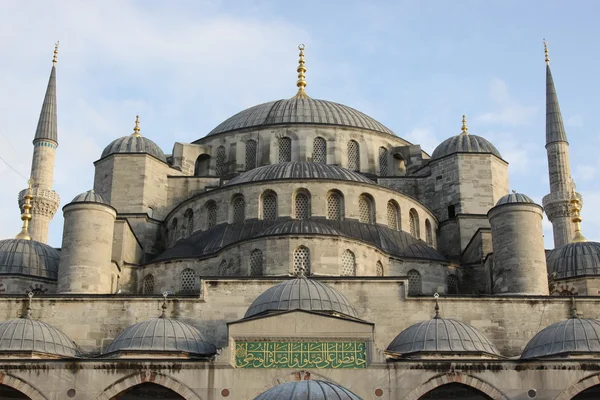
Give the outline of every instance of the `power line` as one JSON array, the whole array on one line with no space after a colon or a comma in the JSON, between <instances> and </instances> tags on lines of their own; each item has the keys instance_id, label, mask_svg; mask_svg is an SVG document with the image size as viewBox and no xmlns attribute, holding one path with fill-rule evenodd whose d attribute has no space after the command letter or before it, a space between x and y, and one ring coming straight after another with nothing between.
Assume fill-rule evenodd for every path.
<instances>
[{"instance_id":1,"label":"power line","mask_svg":"<svg viewBox=\"0 0 600 400\"><path fill-rule=\"evenodd\" d=\"M29 179L26 177L17 170L10 164L0 156L0 160L2 161L13 171L25 180Z\"/></svg>"}]
</instances>

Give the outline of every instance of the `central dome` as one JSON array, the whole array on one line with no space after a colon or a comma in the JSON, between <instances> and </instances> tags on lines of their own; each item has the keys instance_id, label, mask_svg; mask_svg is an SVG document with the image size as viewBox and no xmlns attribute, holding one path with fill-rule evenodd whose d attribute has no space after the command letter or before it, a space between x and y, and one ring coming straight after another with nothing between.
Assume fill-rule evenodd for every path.
<instances>
[{"instance_id":1,"label":"central dome","mask_svg":"<svg viewBox=\"0 0 600 400\"><path fill-rule=\"evenodd\" d=\"M365 129L396 136L393 132L382 124L365 114L350 107L333 102L308 98L291 98L261 104L242 111L227 119L211 131L207 136L215 135L221 133L249 128L255 128L285 124L302 124L333 125Z\"/></svg>"}]
</instances>

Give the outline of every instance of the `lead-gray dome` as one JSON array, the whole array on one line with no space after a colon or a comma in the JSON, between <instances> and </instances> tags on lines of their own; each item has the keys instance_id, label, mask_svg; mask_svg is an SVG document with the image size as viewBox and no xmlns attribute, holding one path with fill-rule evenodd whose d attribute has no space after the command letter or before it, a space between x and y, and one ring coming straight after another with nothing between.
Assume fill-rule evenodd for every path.
<instances>
[{"instance_id":1,"label":"lead-gray dome","mask_svg":"<svg viewBox=\"0 0 600 400\"><path fill-rule=\"evenodd\" d=\"M33 352L44 353L55 356L64 357L77 357L79 354L77 347L65 334L56 328L43 322L33 319L25 317L6 321L0 324L0 353L7 352Z\"/></svg>"},{"instance_id":2,"label":"lead-gray dome","mask_svg":"<svg viewBox=\"0 0 600 400\"><path fill-rule=\"evenodd\" d=\"M438 159L451 154L458 153L490 153L500 158L501 158L501 154L491 142L480 136L463 133L444 140L440 145L439 144L433 152L431 158L434 159Z\"/></svg>"},{"instance_id":3,"label":"lead-gray dome","mask_svg":"<svg viewBox=\"0 0 600 400\"><path fill-rule=\"evenodd\" d=\"M303 380L301 381L293 381L281 384L270 389L254 398L254 400L362 400L360 397L339 385L328 382L317 380Z\"/></svg>"},{"instance_id":4,"label":"lead-gray dome","mask_svg":"<svg viewBox=\"0 0 600 400\"><path fill-rule=\"evenodd\" d=\"M274 312L297 310L301 310L332 314L337 313L343 314L354 318L358 318L357 312L344 295L332 288L320 282L302 277L282 282L268 289L256 298L252 303L245 314L244 318L248 318L263 314Z\"/></svg>"},{"instance_id":5,"label":"lead-gray dome","mask_svg":"<svg viewBox=\"0 0 600 400\"><path fill-rule=\"evenodd\" d=\"M386 351L392 353L409 357L420 354L438 354L442 353L453 354L487 355L500 356L496 347L477 329L465 323L451 319L437 318L415 324L404 330L391 342Z\"/></svg>"},{"instance_id":6,"label":"lead-gray dome","mask_svg":"<svg viewBox=\"0 0 600 400\"><path fill-rule=\"evenodd\" d=\"M555 356L566 356L570 354L600 354L600 321L594 319L576 318L571 318L566 320L555 323L545 328L536 334L529 342L522 353L521 358L526 359Z\"/></svg>"},{"instance_id":7,"label":"lead-gray dome","mask_svg":"<svg viewBox=\"0 0 600 400\"><path fill-rule=\"evenodd\" d=\"M344 168L338 166L311 162L299 161L293 161L263 166L243 173L230 180L227 185L273 180L290 179L313 179L336 180L350 181L373 184L373 181L357 172Z\"/></svg>"},{"instance_id":8,"label":"lead-gray dome","mask_svg":"<svg viewBox=\"0 0 600 400\"><path fill-rule=\"evenodd\" d=\"M164 153L156 143L146 137L134 135L129 135L117 139L110 143L103 151L101 157L102 158L106 157L112 154L125 153L144 153L153 156L166 163L167 161Z\"/></svg>"},{"instance_id":9,"label":"lead-gray dome","mask_svg":"<svg viewBox=\"0 0 600 400\"><path fill-rule=\"evenodd\" d=\"M19 274L52 279L57 279L58 269L60 254L57 250L43 243L32 240L16 239L8 239L4 240L0 240L0 274Z\"/></svg>"},{"instance_id":10,"label":"lead-gray dome","mask_svg":"<svg viewBox=\"0 0 600 400\"><path fill-rule=\"evenodd\" d=\"M71 202L72 203L91 202L96 203L107 204L108 206L108 202L99 194L97 194L93 189L88 191L87 191L75 196Z\"/></svg>"},{"instance_id":11,"label":"lead-gray dome","mask_svg":"<svg viewBox=\"0 0 600 400\"><path fill-rule=\"evenodd\" d=\"M566 244L552 250L548 253L546 259L549 272L557 279L561 279L589 275L600 275L600 243L596 242L586 241Z\"/></svg>"},{"instance_id":12,"label":"lead-gray dome","mask_svg":"<svg viewBox=\"0 0 600 400\"><path fill-rule=\"evenodd\" d=\"M289 98L256 105L240 112L229 118L213 129L207 136L215 135L220 133L249 128L256 128L284 124L301 124L345 126L366 129L396 136L393 132L382 124L367 115L348 106L328 101L309 98Z\"/></svg>"},{"instance_id":13,"label":"lead-gray dome","mask_svg":"<svg viewBox=\"0 0 600 400\"><path fill-rule=\"evenodd\" d=\"M216 350L215 346L206 339L199 330L192 326L180 321L163 317L159 317L138 323L127 328L111 342L104 353L111 353L119 351L128 352L180 352L203 356L207 356L215 354Z\"/></svg>"},{"instance_id":14,"label":"lead-gray dome","mask_svg":"<svg viewBox=\"0 0 600 400\"><path fill-rule=\"evenodd\" d=\"M526 195L519 193L514 192L509 194L508 194L500 198L496 204L496 206L505 205L503 204L523 203L527 203L536 204L531 198Z\"/></svg>"}]
</instances>

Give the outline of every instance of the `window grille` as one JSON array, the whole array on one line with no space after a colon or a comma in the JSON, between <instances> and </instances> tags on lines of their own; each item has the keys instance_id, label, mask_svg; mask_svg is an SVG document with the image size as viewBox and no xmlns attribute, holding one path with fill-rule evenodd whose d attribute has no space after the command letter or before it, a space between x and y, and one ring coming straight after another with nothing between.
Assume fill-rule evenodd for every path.
<instances>
[{"instance_id":1,"label":"window grille","mask_svg":"<svg viewBox=\"0 0 600 400\"><path fill-rule=\"evenodd\" d=\"M326 162L326 140L320 137L316 137L313 143L313 162L317 163L321 163L325 164Z\"/></svg>"},{"instance_id":2,"label":"window grille","mask_svg":"<svg viewBox=\"0 0 600 400\"><path fill-rule=\"evenodd\" d=\"M266 220L275 220L277 217L278 211L277 198L276 194L272 193L268 193L263 196L263 205L262 203L263 219Z\"/></svg>"},{"instance_id":3,"label":"window grille","mask_svg":"<svg viewBox=\"0 0 600 400\"><path fill-rule=\"evenodd\" d=\"M417 295L421 294L422 290L421 274L418 271L414 270L410 270L408 273L408 294L411 295Z\"/></svg>"},{"instance_id":4,"label":"window grille","mask_svg":"<svg viewBox=\"0 0 600 400\"><path fill-rule=\"evenodd\" d=\"M194 226L192 225L194 224L193 217L193 210L191 209L187 209L185 215L187 220L186 233L186 237L188 237L192 235Z\"/></svg>"},{"instance_id":5,"label":"window grille","mask_svg":"<svg viewBox=\"0 0 600 400\"><path fill-rule=\"evenodd\" d=\"M425 222L426 234L426 241L429 246L433 246L433 236L432 227L430 222L427 218Z\"/></svg>"},{"instance_id":6,"label":"window grille","mask_svg":"<svg viewBox=\"0 0 600 400\"><path fill-rule=\"evenodd\" d=\"M376 276L384 276L384 271L382 263L379 260L376 265Z\"/></svg>"},{"instance_id":7,"label":"window grille","mask_svg":"<svg viewBox=\"0 0 600 400\"><path fill-rule=\"evenodd\" d=\"M360 171L360 159L359 146L357 142L353 140L350 140L347 145L348 165L348 169L355 171Z\"/></svg>"},{"instance_id":8,"label":"window grille","mask_svg":"<svg viewBox=\"0 0 600 400\"><path fill-rule=\"evenodd\" d=\"M298 275L302 270L305 275L310 275L310 270L311 266L310 259L310 252L308 248L302 246L295 250L293 257L294 274Z\"/></svg>"},{"instance_id":9,"label":"window grille","mask_svg":"<svg viewBox=\"0 0 600 400\"><path fill-rule=\"evenodd\" d=\"M387 214L388 226L390 229L399 230L399 216L398 207L393 201L389 201L387 205Z\"/></svg>"},{"instance_id":10,"label":"window grille","mask_svg":"<svg viewBox=\"0 0 600 400\"><path fill-rule=\"evenodd\" d=\"M372 201L367 196L361 195L359 199L359 222L366 223L374 223L373 219Z\"/></svg>"},{"instance_id":11,"label":"window grille","mask_svg":"<svg viewBox=\"0 0 600 400\"><path fill-rule=\"evenodd\" d=\"M189 268L182 271L181 276L181 293L195 293L197 290L198 284L197 286L196 272Z\"/></svg>"},{"instance_id":12,"label":"window grille","mask_svg":"<svg viewBox=\"0 0 600 400\"><path fill-rule=\"evenodd\" d=\"M342 203L341 196L337 193L331 193L327 198L327 218L333 220L341 220L343 215L342 210Z\"/></svg>"},{"instance_id":13,"label":"window grille","mask_svg":"<svg viewBox=\"0 0 600 400\"><path fill-rule=\"evenodd\" d=\"M458 294L458 280L456 276L454 275L449 275L448 278L447 282L448 288L448 294Z\"/></svg>"},{"instance_id":14,"label":"window grille","mask_svg":"<svg viewBox=\"0 0 600 400\"><path fill-rule=\"evenodd\" d=\"M345 250L342 256L342 269L341 276L356 276L356 262L354 253L349 250Z\"/></svg>"},{"instance_id":15,"label":"window grille","mask_svg":"<svg viewBox=\"0 0 600 400\"><path fill-rule=\"evenodd\" d=\"M216 172L217 176L221 176L225 175L225 165L226 151L224 146L221 146L217 148L216 164Z\"/></svg>"},{"instance_id":16,"label":"window grille","mask_svg":"<svg viewBox=\"0 0 600 400\"><path fill-rule=\"evenodd\" d=\"M281 137L283 138L279 138L279 163L287 162L291 162L292 146L291 139L287 137Z\"/></svg>"},{"instance_id":17,"label":"window grille","mask_svg":"<svg viewBox=\"0 0 600 400\"><path fill-rule=\"evenodd\" d=\"M263 255L261 251L257 249L253 251L252 250L250 257L250 275L253 276L262 276L263 274Z\"/></svg>"},{"instance_id":18,"label":"window grille","mask_svg":"<svg viewBox=\"0 0 600 400\"><path fill-rule=\"evenodd\" d=\"M295 203L295 215L296 219L306 219L310 218L310 200L308 194L301 192L296 194Z\"/></svg>"},{"instance_id":19,"label":"window grille","mask_svg":"<svg viewBox=\"0 0 600 400\"><path fill-rule=\"evenodd\" d=\"M245 219L245 201L243 197L241 196L237 196L233 201L233 223L243 223Z\"/></svg>"},{"instance_id":20,"label":"window grille","mask_svg":"<svg viewBox=\"0 0 600 400\"><path fill-rule=\"evenodd\" d=\"M414 237L419 238L419 219L417 211L415 209L411 209L409 214L410 220L410 232Z\"/></svg>"},{"instance_id":21,"label":"window grille","mask_svg":"<svg viewBox=\"0 0 600 400\"><path fill-rule=\"evenodd\" d=\"M145 294L153 294L154 292L154 279L153 275L146 275L143 280L142 289L142 293Z\"/></svg>"},{"instance_id":22,"label":"window grille","mask_svg":"<svg viewBox=\"0 0 600 400\"><path fill-rule=\"evenodd\" d=\"M222 276L228 276L230 272L227 260L223 259L220 264L219 267L219 275Z\"/></svg>"},{"instance_id":23,"label":"window grille","mask_svg":"<svg viewBox=\"0 0 600 400\"><path fill-rule=\"evenodd\" d=\"M256 141L252 140L251 140L246 141L245 165L246 170L250 170L256 168L257 150L257 145Z\"/></svg>"},{"instance_id":24,"label":"window grille","mask_svg":"<svg viewBox=\"0 0 600 400\"><path fill-rule=\"evenodd\" d=\"M211 201L206 205L207 211L207 229L209 229L215 226L216 225L217 215L217 206L216 202L212 201Z\"/></svg>"},{"instance_id":25,"label":"window grille","mask_svg":"<svg viewBox=\"0 0 600 400\"><path fill-rule=\"evenodd\" d=\"M387 176L388 174L388 152L386 148L380 146L379 151L379 158L380 172L380 176Z\"/></svg>"}]
</instances>

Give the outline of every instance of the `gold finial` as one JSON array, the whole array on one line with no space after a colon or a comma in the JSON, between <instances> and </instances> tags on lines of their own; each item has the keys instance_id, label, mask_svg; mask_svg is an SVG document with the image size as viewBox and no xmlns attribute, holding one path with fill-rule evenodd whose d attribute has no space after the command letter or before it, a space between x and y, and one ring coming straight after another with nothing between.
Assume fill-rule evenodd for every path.
<instances>
[{"instance_id":1,"label":"gold finial","mask_svg":"<svg viewBox=\"0 0 600 400\"><path fill-rule=\"evenodd\" d=\"M54 66L57 64L57 60L58 50L59 42L58 40L55 44L55 48L53 54L53 58L52 62Z\"/></svg>"},{"instance_id":2,"label":"gold finial","mask_svg":"<svg viewBox=\"0 0 600 400\"><path fill-rule=\"evenodd\" d=\"M545 61L548 66L550 61L548 49L547 42L544 38L543 40L544 48L545 57Z\"/></svg>"},{"instance_id":3,"label":"gold finial","mask_svg":"<svg viewBox=\"0 0 600 400\"><path fill-rule=\"evenodd\" d=\"M305 88L307 84L305 79L306 67L305 68L304 53L305 45L301 43L298 47L299 51L299 64L297 69L298 75L298 79L297 83L298 91L294 98L305 99L309 97L306 93Z\"/></svg>"},{"instance_id":4,"label":"gold finial","mask_svg":"<svg viewBox=\"0 0 600 400\"><path fill-rule=\"evenodd\" d=\"M461 130L462 130L461 134L469 135L468 134L468 129L466 121L466 117L464 114L462 117L462 126Z\"/></svg>"},{"instance_id":5,"label":"gold finial","mask_svg":"<svg viewBox=\"0 0 600 400\"><path fill-rule=\"evenodd\" d=\"M438 302L439 294L437 293L434 294L435 302L434 312L435 311L434 319L438 319L440 318L439 311L439 304Z\"/></svg>"},{"instance_id":6,"label":"gold finial","mask_svg":"<svg viewBox=\"0 0 600 400\"><path fill-rule=\"evenodd\" d=\"M581 204L578 196L575 190L576 186L572 178L571 179L571 198L570 203L573 216L571 220L575 224L575 229L574 236L571 243L586 242L588 241L583 235L581 231L581 227L582 217L580 216Z\"/></svg>"},{"instance_id":7,"label":"gold finial","mask_svg":"<svg viewBox=\"0 0 600 400\"><path fill-rule=\"evenodd\" d=\"M28 188L24 196L25 202L23 206L23 211L21 215L21 219L23 222L21 233L17 234L16 239L31 240L31 237L28 231L29 222L32 218L30 211L32 207L31 204L31 199L33 198L32 193L33 180L31 177L28 181Z\"/></svg>"},{"instance_id":8,"label":"gold finial","mask_svg":"<svg viewBox=\"0 0 600 400\"><path fill-rule=\"evenodd\" d=\"M132 135L133 136L137 137L141 137L139 123L139 115L136 115L136 117L134 131Z\"/></svg>"}]
</instances>

